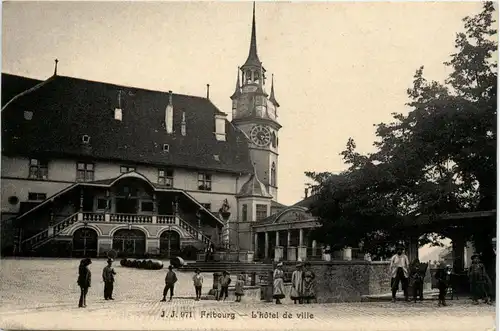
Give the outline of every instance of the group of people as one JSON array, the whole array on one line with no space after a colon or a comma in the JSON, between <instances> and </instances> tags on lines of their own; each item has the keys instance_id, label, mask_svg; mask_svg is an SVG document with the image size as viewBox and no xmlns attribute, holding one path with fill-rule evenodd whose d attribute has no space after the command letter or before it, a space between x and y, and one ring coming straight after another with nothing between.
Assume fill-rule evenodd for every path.
<instances>
[{"instance_id":1,"label":"group of people","mask_svg":"<svg viewBox=\"0 0 500 331\"><path fill-rule=\"evenodd\" d=\"M78 307L82 308L86 308L86 299L88 291L91 286L91 272L89 268L93 261L89 258L85 258L80 261L77 283L80 288L80 296L79 303ZM114 300L113 296L114 276L117 274L112 266L113 260L108 258L107 265L103 268L102 277L104 285L104 300Z\"/></svg>"},{"instance_id":2,"label":"group of people","mask_svg":"<svg viewBox=\"0 0 500 331\"><path fill-rule=\"evenodd\" d=\"M390 261L392 299L394 303L400 282L404 295L405 301L409 301L408 289L411 284L413 291L413 300L423 300L423 289L425 270L421 268L421 264L417 258L410 264L408 258L403 251L403 247L399 246L395 254ZM290 297L295 304L309 303L316 299L316 285L315 274L311 269L311 263L297 263L296 270L292 272ZM478 304L480 299L491 305L491 298L492 282L480 260L479 255L475 254L472 258L472 263L468 270L468 275L473 303ZM446 294L451 287L453 291L453 272L449 266L440 265L434 276L439 290L438 306L446 306ZM89 266L93 263L89 257L80 261L77 283L80 288L80 297L78 307L86 308L86 299L91 283L91 273ZM273 272L273 297L277 304L281 304L281 300L286 297L284 283L285 274L281 261ZM104 300L114 300L113 291L116 272L112 266L113 260L108 258L107 263L102 272L102 278L104 285ZM229 271L224 271L217 281L216 299L225 301L228 297L229 286L231 282ZM162 301L165 302L168 294L170 302L174 294L174 288L178 279L171 264L166 275ZM198 268L192 278L196 296L195 301L201 300L203 276ZM244 293L245 275L239 274L235 286L235 301L240 302Z\"/></svg>"},{"instance_id":3,"label":"group of people","mask_svg":"<svg viewBox=\"0 0 500 331\"><path fill-rule=\"evenodd\" d=\"M413 299L416 303L417 297L421 302L423 299L423 288L425 272L421 267L421 264L417 257L410 266L408 258L403 252L403 247L399 245L395 254L390 261L391 286L393 303L396 301L396 294L399 288L400 282L404 295L405 301L409 301L409 296L408 289L411 284L413 291ZM492 284L483 264L481 263L479 255L475 254L471 257L472 263L468 270L468 275L473 303L477 305L482 298L486 304L491 304L491 298L490 296ZM451 288L452 294L456 285L454 280L456 276L449 265L440 264L434 276L436 281L439 292L438 301L438 306L446 306L446 295Z\"/></svg>"},{"instance_id":4,"label":"group of people","mask_svg":"<svg viewBox=\"0 0 500 331\"><path fill-rule=\"evenodd\" d=\"M292 273L290 297L294 302L294 304L310 303L312 301L316 299L315 274L311 269L311 264L307 262L305 264L299 263L296 266L296 270ZM285 274L283 270L283 264L281 261L277 266L273 273L273 298L276 300L276 304L281 304L281 300L285 298L284 278Z\"/></svg>"}]
</instances>

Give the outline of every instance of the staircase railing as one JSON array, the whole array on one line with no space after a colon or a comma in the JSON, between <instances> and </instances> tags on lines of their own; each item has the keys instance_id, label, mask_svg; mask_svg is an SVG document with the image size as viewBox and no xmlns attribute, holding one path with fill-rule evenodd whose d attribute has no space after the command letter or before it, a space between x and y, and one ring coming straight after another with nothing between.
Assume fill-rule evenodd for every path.
<instances>
[{"instance_id":1,"label":"staircase railing","mask_svg":"<svg viewBox=\"0 0 500 331\"><path fill-rule=\"evenodd\" d=\"M206 236L197 229L184 220L180 217L178 217L180 221L179 224L181 228L185 230L185 231L195 239L200 240L203 244L207 245L212 242L212 240Z\"/></svg>"},{"instance_id":2,"label":"staircase railing","mask_svg":"<svg viewBox=\"0 0 500 331\"><path fill-rule=\"evenodd\" d=\"M27 244L31 249L35 249L48 242L51 240L67 227L73 224L78 221L78 213L74 213L63 220L48 228L40 232L29 238L22 241L21 244L23 246ZM49 228L52 228L51 234Z\"/></svg>"}]
</instances>

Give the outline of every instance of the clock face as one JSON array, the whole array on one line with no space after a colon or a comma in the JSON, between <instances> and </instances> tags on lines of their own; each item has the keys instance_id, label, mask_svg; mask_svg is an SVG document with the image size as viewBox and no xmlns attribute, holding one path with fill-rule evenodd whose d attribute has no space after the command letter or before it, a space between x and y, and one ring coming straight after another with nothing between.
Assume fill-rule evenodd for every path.
<instances>
[{"instance_id":1,"label":"clock face","mask_svg":"<svg viewBox=\"0 0 500 331\"><path fill-rule=\"evenodd\" d=\"M258 145L256 146L264 147L270 144L271 140L271 134L270 130L266 127L261 125L257 125L252 128L252 129L250 133L250 137L254 144Z\"/></svg>"}]
</instances>

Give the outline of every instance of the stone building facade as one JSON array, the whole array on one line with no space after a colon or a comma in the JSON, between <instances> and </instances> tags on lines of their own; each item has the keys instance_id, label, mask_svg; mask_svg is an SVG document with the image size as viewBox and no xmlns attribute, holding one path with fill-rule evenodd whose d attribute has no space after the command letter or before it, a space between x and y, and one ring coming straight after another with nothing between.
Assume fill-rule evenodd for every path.
<instances>
[{"instance_id":1,"label":"stone building facade","mask_svg":"<svg viewBox=\"0 0 500 331\"><path fill-rule=\"evenodd\" d=\"M278 104L271 79L270 94L266 93L266 72L257 54L255 11L254 7L248 60L239 68L236 89L231 97L233 116L232 121L207 98L92 81L57 75L57 61L54 75L43 81L2 73L2 164L1 175L2 251L33 251L56 242L67 242L73 251L88 250L100 255L111 248L134 255L172 252L191 245L201 249L209 244L234 250L253 250L253 223L285 207L278 203L278 132L281 127L277 120Z\"/></svg>"}]
</instances>

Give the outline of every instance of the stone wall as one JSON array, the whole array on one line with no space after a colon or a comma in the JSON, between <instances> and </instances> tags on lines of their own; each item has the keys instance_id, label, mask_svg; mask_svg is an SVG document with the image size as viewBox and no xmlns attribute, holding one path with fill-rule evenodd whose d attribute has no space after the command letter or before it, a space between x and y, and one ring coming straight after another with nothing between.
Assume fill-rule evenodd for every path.
<instances>
[{"instance_id":1,"label":"stone wall","mask_svg":"<svg viewBox=\"0 0 500 331\"><path fill-rule=\"evenodd\" d=\"M311 261L311 268L316 275L316 282L317 302L321 303L328 302L336 302L361 301L362 296L367 295L385 294L390 292L389 262L361 261L333 261L329 262L323 261ZM295 264L291 263L285 263L284 269L289 279L291 273L295 268Z\"/></svg>"}]
</instances>

